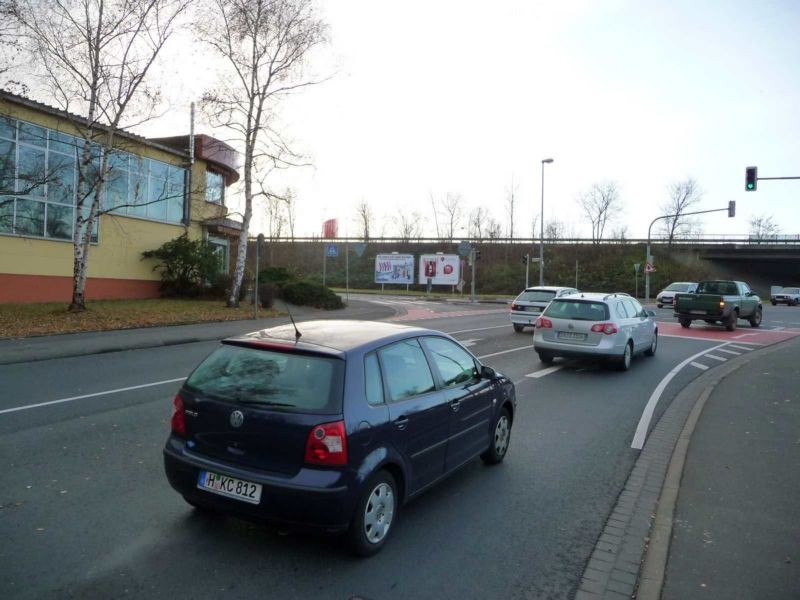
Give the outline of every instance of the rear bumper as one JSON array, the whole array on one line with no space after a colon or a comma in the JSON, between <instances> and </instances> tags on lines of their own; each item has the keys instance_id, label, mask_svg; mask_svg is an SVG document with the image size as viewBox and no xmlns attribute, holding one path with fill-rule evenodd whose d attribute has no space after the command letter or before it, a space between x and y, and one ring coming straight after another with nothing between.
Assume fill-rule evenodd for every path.
<instances>
[{"instance_id":1,"label":"rear bumper","mask_svg":"<svg viewBox=\"0 0 800 600\"><path fill-rule=\"evenodd\" d=\"M704 314L688 312L682 312L674 311L674 317L679 319L698 320L720 320L726 318L729 313L718 311L706 311Z\"/></svg>"},{"instance_id":2,"label":"rear bumper","mask_svg":"<svg viewBox=\"0 0 800 600\"><path fill-rule=\"evenodd\" d=\"M535 326L535 323L541 314L540 312L510 312L510 320L512 324L527 326Z\"/></svg>"},{"instance_id":3,"label":"rear bumper","mask_svg":"<svg viewBox=\"0 0 800 600\"><path fill-rule=\"evenodd\" d=\"M331 533L344 531L348 528L358 497L354 477L349 483L347 471L301 469L295 477L281 477L247 469L192 454L181 440L171 436L163 451L165 471L170 485L180 494L199 505L242 517L271 521L298 528L317 530ZM261 502L256 505L216 494L197 487L199 473L203 470L262 484Z\"/></svg>"},{"instance_id":4,"label":"rear bumper","mask_svg":"<svg viewBox=\"0 0 800 600\"><path fill-rule=\"evenodd\" d=\"M623 354L627 340L621 340L618 344L616 336L602 340L597 346L581 345L573 343L544 340L541 333L538 330L534 336L534 350L547 352L555 356L568 357L578 357L615 358L619 357Z\"/></svg>"}]
</instances>

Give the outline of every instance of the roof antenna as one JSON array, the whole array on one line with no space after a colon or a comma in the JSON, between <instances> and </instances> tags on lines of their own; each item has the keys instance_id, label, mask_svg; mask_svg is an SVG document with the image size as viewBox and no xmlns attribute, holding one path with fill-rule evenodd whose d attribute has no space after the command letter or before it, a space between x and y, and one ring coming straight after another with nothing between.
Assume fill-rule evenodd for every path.
<instances>
[{"instance_id":1,"label":"roof antenna","mask_svg":"<svg viewBox=\"0 0 800 600\"><path fill-rule=\"evenodd\" d=\"M292 324L295 330L295 339L297 343L302 335L298 329L288 305L284 299L284 305L290 318Z\"/></svg>"}]
</instances>

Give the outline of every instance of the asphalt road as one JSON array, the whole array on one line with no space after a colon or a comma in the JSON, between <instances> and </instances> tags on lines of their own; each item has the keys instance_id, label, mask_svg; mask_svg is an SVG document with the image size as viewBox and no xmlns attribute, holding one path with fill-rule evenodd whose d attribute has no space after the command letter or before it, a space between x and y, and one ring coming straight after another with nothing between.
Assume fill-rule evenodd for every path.
<instances>
[{"instance_id":1,"label":"asphalt road","mask_svg":"<svg viewBox=\"0 0 800 600\"><path fill-rule=\"evenodd\" d=\"M635 359L630 372L621 373L584 361L559 361L547 371L531 349L531 334L514 334L502 305L467 306L372 298L399 311L393 319L447 331L466 343L483 361L510 376L517 383L518 407L509 454L501 467L489 468L476 461L403 509L391 542L375 557L363 561L348 556L340 539L294 534L231 518L210 518L196 513L169 487L163 473L161 449L168 433L171 401L180 381L216 344L208 342L0 366L3 395L0 399L0 554L0 598L209 598L224 597L366 599L435 598L569 598L574 594L587 559L639 452L631 446L646 405L665 377L671 377L658 398L650 427L681 388L702 372L723 363L726 355L717 350L715 360L701 354L722 344L702 327L690 330L695 337L662 337L656 357ZM789 331L776 322L800 321L800 309L767 306L760 344ZM755 338L744 338L726 351L739 354L756 348ZM68 398L74 400L8 412L12 409ZM659 310L659 320L672 322L670 311ZM672 372L694 354L698 358Z\"/></svg>"}]
</instances>

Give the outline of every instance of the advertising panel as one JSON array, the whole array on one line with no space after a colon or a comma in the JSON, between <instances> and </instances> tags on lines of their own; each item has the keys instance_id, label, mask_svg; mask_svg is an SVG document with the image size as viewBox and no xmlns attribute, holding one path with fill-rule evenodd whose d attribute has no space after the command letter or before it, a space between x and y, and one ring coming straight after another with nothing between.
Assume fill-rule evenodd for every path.
<instances>
[{"instance_id":1,"label":"advertising panel","mask_svg":"<svg viewBox=\"0 0 800 600\"><path fill-rule=\"evenodd\" d=\"M458 285L460 281L460 259L458 255L433 254L420 255L419 270L419 284L426 284L429 277L433 285Z\"/></svg>"},{"instance_id":2,"label":"advertising panel","mask_svg":"<svg viewBox=\"0 0 800 600\"><path fill-rule=\"evenodd\" d=\"M375 283L386 284L414 284L414 256L409 254L377 254L375 260Z\"/></svg>"}]
</instances>

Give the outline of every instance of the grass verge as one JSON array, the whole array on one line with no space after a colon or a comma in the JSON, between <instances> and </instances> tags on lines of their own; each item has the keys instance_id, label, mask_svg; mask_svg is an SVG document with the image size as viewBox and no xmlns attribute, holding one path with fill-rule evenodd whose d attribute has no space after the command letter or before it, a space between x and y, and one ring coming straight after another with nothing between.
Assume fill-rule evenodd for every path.
<instances>
[{"instance_id":1,"label":"grass verge","mask_svg":"<svg viewBox=\"0 0 800 600\"><path fill-rule=\"evenodd\" d=\"M111 330L249 319L253 317L253 307L249 305L233 309L227 308L221 300L144 299L140 300L112 300L87 302L87 311L80 313L68 313L66 303L20 304L0 304L0 337L21 337L93 331ZM281 313L274 310L260 309L259 317L275 316Z\"/></svg>"}]
</instances>

